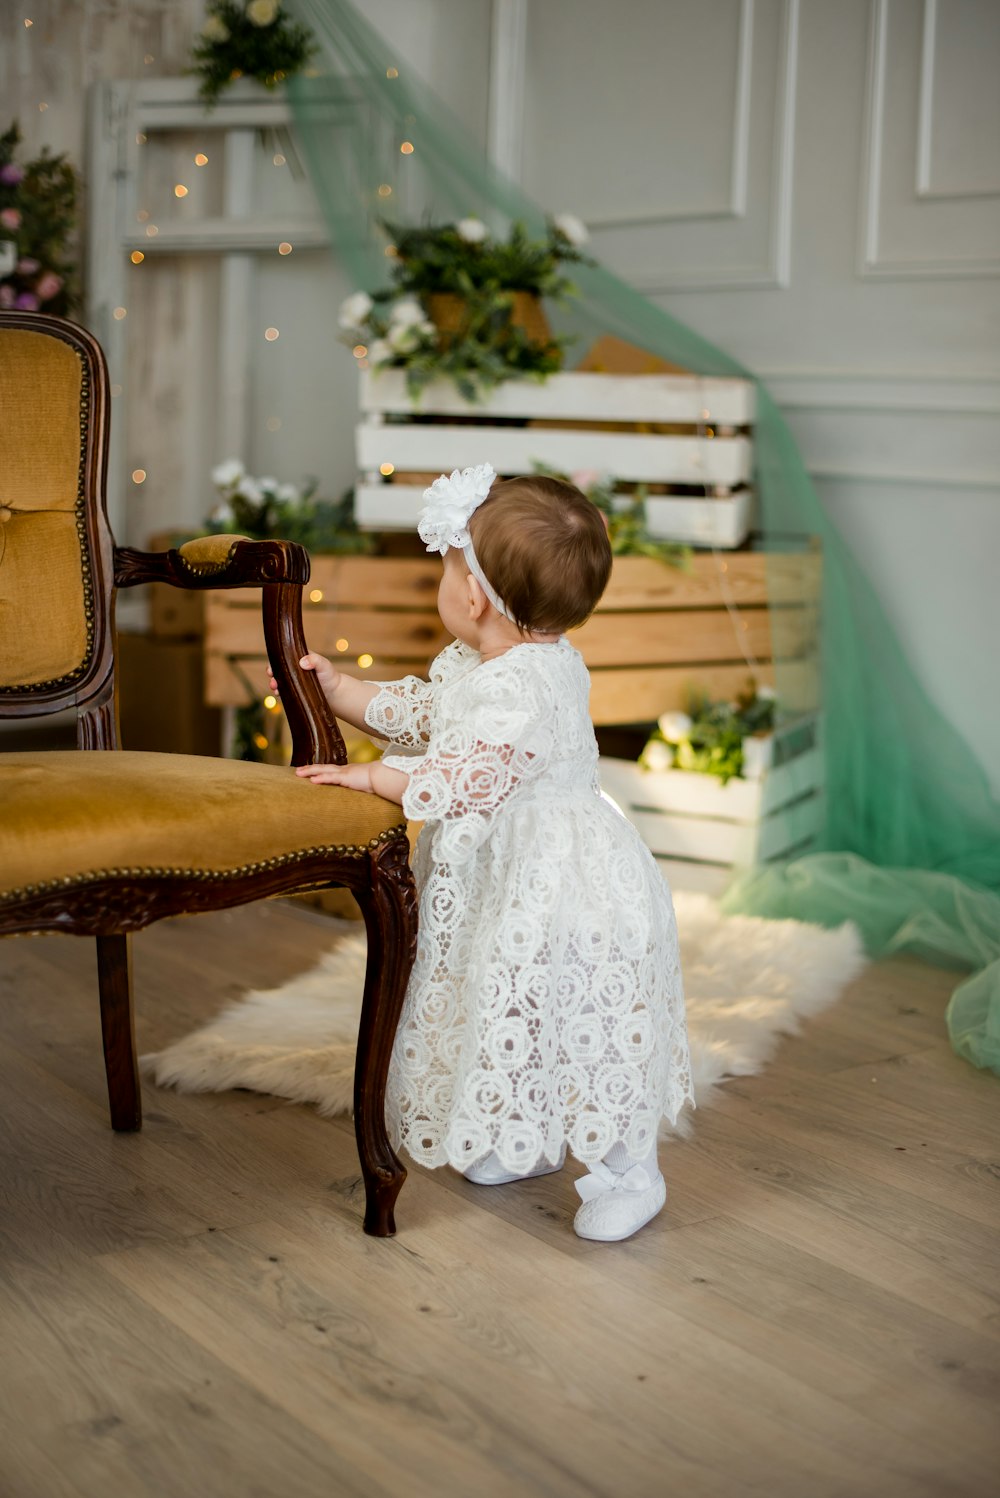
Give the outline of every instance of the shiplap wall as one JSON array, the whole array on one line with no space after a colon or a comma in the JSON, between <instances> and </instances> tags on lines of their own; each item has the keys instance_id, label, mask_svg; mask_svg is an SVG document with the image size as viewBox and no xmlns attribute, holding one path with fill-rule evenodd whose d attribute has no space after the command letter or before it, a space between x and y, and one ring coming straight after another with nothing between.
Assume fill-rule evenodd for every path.
<instances>
[{"instance_id":1,"label":"shiplap wall","mask_svg":"<svg viewBox=\"0 0 1000 1498\"><path fill-rule=\"evenodd\" d=\"M572 209L592 224L597 252L626 279L771 380L829 509L868 568L924 685L967 736L1000 790L1000 702L994 664L1000 548L1000 94L1000 7L992 0L709 0L622 0L369 0L364 9L401 57L437 87L470 129L547 207ZM150 475L141 489L124 482L120 530L136 541L164 522L191 523L209 506L205 470L221 456L219 354L211 333L219 257L190 255L186 262L147 258L123 327L127 409L117 461L121 480L140 463ZM257 259L247 310L246 452L251 469L291 479L315 471L329 493L351 481L354 390L351 360L334 340L334 306L348 284L321 249ZM6 112L20 115L30 146L46 141L83 159L83 86L100 79L177 75L185 59L198 0L37 0L30 31L4 6L0 90ZM285 180L262 149L254 161L261 195L277 213L312 213L307 184ZM176 161L166 157L146 178L164 216L194 209L166 201ZM282 328L270 346L259 335L266 323Z\"/></svg>"}]
</instances>

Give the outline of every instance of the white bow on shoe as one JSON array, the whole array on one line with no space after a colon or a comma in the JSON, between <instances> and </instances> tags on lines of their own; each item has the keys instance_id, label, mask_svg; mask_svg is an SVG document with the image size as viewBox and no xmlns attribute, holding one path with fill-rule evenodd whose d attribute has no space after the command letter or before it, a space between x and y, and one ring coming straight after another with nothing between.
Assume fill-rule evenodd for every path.
<instances>
[{"instance_id":1,"label":"white bow on shoe","mask_svg":"<svg viewBox=\"0 0 1000 1498\"><path fill-rule=\"evenodd\" d=\"M666 1186L663 1176L658 1172L652 1179L643 1165L637 1163L620 1175L602 1162L595 1162L588 1167L588 1174L575 1181L575 1187L583 1202L574 1219L574 1229L578 1236L597 1241L620 1241L631 1236L658 1214L666 1201Z\"/></svg>"}]
</instances>

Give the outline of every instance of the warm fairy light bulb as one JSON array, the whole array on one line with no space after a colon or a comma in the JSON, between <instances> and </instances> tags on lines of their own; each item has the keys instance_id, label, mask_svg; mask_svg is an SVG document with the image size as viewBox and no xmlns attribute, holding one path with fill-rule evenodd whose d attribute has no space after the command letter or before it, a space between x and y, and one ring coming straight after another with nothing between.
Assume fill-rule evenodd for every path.
<instances>
[{"instance_id":1,"label":"warm fairy light bulb","mask_svg":"<svg viewBox=\"0 0 1000 1498\"><path fill-rule=\"evenodd\" d=\"M395 472L395 465L390 462L385 462L380 465L380 473L384 476L388 476Z\"/></svg>"},{"instance_id":2,"label":"warm fairy light bulb","mask_svg":"<svg viewBox=\"0 0 1000 1498\"><path fill-rule=\"evenodd\" d=\"M380 197L389 197L392 193L392 188L390 184L382 183L377 187L377 192Z\"/></svg>"},{"instance_id":3,"label":"warm fairy light bulb","mask_svg":"<svg viewBox=\"0 0 1000 1498\"><path fill-rule=\"evenodd\" d=\"M151 224L146 227L145 234L151 238L156 236L158 233L158 226Z\"/></svg>"},{"instance_id":4,"label":"warm fairy light bulb","mask_svg":"<svg viewBox=\"0 0 1000 1498\"><path fill-rule=\"evenodd\" d=\"M265 331L264 336L267 341L272 342L276 340L279 336L279 330L275 327L268 327Z\"/></svg>"},{"instance_id":5,"label":"warm fairy light bulb","mask_svg":"<svg viewBox=\"0 0 1000 1498\"><path fill-rule=\"evenodd\" d=\"M281 153L275 153L272 158L274 166L283 166L286 162L286 157Z\"/></svg>"},{"instance_id":6,"label":"warm fairy light bulb","mask_svg":"<svg viewBox=\"0 0 1000 1498\"><path fill-rule=\"evenodd\" d=\"M195 165L201 167L207 165L208 161L208 156L205 154L200 152L195 155L194 160Z\"/></svg>"},{"instance_id":7,"label":"warm fairy light bulb","mask_svg":"<svg viewBox=\"0 0 1000 1498\"><path fill-rule=\"evenodd\" d=\"M39 111L42 112L46 111L48 108L48 104L45 102L40 102L38 106Z\"/></svg>"},{"instance_id":8,"label":"warm fairy light bulb","mask_svg":"<svg viewBox=\"0 0 1000 1498\"><path fill-rule=\"evenodd\" d=\"M145 54L143 60L145 65L151 65L155 60L154 54Z\"/></svg>"},{"instance_id":9,"label":"warm fairy light bulb","mask_svg":"<svg viewBox=\"0 0 1000 1498\"><path fill-rule=\"evenodd\" d=\"M335 643L337 651L342 653L347 651L349 648L349 641L345 638L340 638Z\"/></svg>"},{"instance_id":10,"label":"warm fairy light bulb","mask_svg":"<svg viewBox=\"0 0 1000 1498\"><path fill-rule=\"evenodd\" d=\"M146 133L139 131L135 136L136 144L145 144L147 141L147 137Z\"/></svg>"},{"instance_id":11,"label":"warm fairy light bulb","mask_svg":"<svg viewBox=\"0 0 1000 1498\"><path fill-rule=\"evenodd\" d=\"M145 223L149 220L150 214L148 210L143 209L138 211L136 214L137 221Z\"/></svg>"},{"instance_id":12,"label":"warm fairy light bulb","mask_svg":"<svg viewBox=\"0 0 1000 1498\"><path fill-rule=\"evenodd\" d=\"M414 151L414 147L411 141L403 141L400 146L400 152L405 155L411 155Z\"/></svg>"},{"instance_id":13,"label":"warm fairy light bulb","mask_svg":"<svg viewBox=\"0 0 1000 1498\"><path fill-rule=\"evenodd\" d=\"M318 603L322 601L324 596L322 589L312 589L309 594L309 600L314 603Z\"/></svg>"},{"instance_id":14,"label":"warm fairy light bulb","mask_svg":"<svg viewBox=\"0 0 1000 1498\"><path fill-rule=\"evenodd\" d=\"M276 709L278 705L276 697L268 693L263 700L263 705L267 710L272 711Z\"/></svg>"},{"instance_id":15,"label":"warm fairy light bulb","mask_svg":"<svg viewBox=\"0 0 1000 1498\"><path fill-rule=\"evenodd\" d=\"M286 256L294 251L291 242L283 241L278 246L278 253L283 256Z\"/></svg>"},{"instance_id":16,"label":"warm fairy light bulb","mask_svg":"<svg viewBox=\"0 0 1000 1498\"><path fill-rule=\"evenodd\" d=\"M397 248L394 244L390 244L384 247L384 255L389 258L393 258L397 256L398 253Z\"/></svg>"},{"instance_id":17,"label":"warm fairy light bulb","mask_svg":"<svg viewBox=\"0 0 1000 1498\"><path fill-rule=\"evenodd\" d=\"M367 355L368 349L364 344L356 344L352 350L353 356L357 359L362 359Z\"/></svg>"},{"instance_id":18,"label":"warm fairy light bulb","mask_svg":"<svg viewBox=\"0 0 1000 1498\"><path fill-rule=\"evenodd\" d=\"M132 481L137 485L141 485L145 480L147 476L146 470L137 467L131 474Z\"/></svg>"},{"instance_id":19,"label":"warm fairy light bulb","mask_svg":"<svg viewBox=\"0 0 1000 1498\"><path fill-rule=\"evenodd\" d=\"M389 79L395 79L399 76L397 68L393 66L389 66L386 71L386 77Z\"/></svg>"},{"instance_id":20,"label":"warm fairy light bulb","mask_svg":"<svg viewBox=\"0 0 1000 1498\"><path fill-rule=\"evenodd\" d=\"M189 189L184 184L176 184L173 190L175 197L180 199L185 197L188 195Z\"/></svg>"},{"instance_id":21,"label":"warm fairy light bulb","mask_svg":"<svg viewBox=\"0 0 1000 1498\"><path fill-rule=\"evenodd\" d=\"M369 653L364 653L357 658L357 663L360 668L365 669L369 668L373 663L373 658Z\"/></svg>"},{"instance_id":22,"label":"warm fairy light bulb","mask_svg":"<svg viewBox=\"0 0 1000 1498\"><path fill-rule=\"evenodd\" d=\"M34 24L32 19L28 18L24 18L24 27L29 30Z\"/></svg>"},{"instance_id":23,"label":"warm fairy light bulb","mask_svg":"<svg viewBox=\"0 0 1000 1498\"><path fill-rule=\"evenodd\" d=\"M127 308L120 306L114 309L113 314L114 319L120 321L124 319L127 315Z\"/></svg>"},{"instance_id":24,"label":"warm fairy light bulb","mask_svg":"<svg viewBox=\"0 0 1000 1498\"><path fill-rule=\"evenodd\" d=\"M254 737L254 743L256 747L262 750L266 749L268 746L268 741L265 735L261 734L256 734Z\"/></svg>"},{"instance_id":25,"label":"warm fairy light bulb","mask_svg":"<svg viewBox=\"0 0 1000 1498\"><path fill-rule=\"evenodd\" d=\"M145 258L144 252L137 250L131 251L130 259L133 264L138 265L142 263Z\"/></svg>"}]
</instances>

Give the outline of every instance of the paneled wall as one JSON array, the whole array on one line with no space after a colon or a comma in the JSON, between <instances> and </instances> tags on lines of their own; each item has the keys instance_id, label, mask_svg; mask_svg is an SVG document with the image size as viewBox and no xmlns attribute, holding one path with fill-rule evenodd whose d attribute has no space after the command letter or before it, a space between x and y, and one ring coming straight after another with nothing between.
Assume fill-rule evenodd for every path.
<instances>
[{"instance_id":1,"label":"paneled wall","mask_svg":"<svg viewBox=\"0 0 1000 1498\"><path fill-rule=\"evenodd\" d=\"M548 208L572 210L589 220L598 254L650 296L771 380L828 506L873 577L923 683L970 740L1000 790L1000 702L994 666L1000 548L1000 91L1000 4L981 0L620 0L366 0L365 12L390 40L395 62L416 67L445 97L470 129ZM316 472L330 494L351 481L355 372L335 336L335 304L349 287L324 250L308 244L286 258L256 249L245 298L245 359L220 352L213 331L222 293L217 247L174 257L149 255L134 274L125 319L115 325L127 418L118 422L119 531L137 541L163 522L191 523L211 505L206 470L228 452L235 388L228 371L239 361L238 401L247 465L287 480ZM0 95L34 146L45 141L83 157L83 88L94 80L177 75L185 59L198 0L24 0L32 29L3 7ZM144 171L150 202L135 206L180 226L220 184L193 184L194 136ZM316 222L307 184L273 163L273 141L254 144L260 206L277 221ZM125 233L98 218L91 263ZM170 183L191 180L192 196L177 204ZM279 340L265 342L264 327L279 326Z\"/></svg>"}]
</instances>

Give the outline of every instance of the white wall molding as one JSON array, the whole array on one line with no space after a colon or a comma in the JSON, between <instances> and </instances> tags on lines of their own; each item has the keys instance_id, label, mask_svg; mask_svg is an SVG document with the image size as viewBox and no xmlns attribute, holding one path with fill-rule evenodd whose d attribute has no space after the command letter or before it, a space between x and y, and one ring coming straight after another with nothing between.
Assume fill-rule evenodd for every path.
<instances>
[{"instance_id":1,"label":"white wall molding","mask_svg":"<svg viewBox=\"0 0 1000 1498\"><path fill-rule=\"evenodd\" d=\"M886 92L889 38L890 0L872 0L866 70L866 97L860 196L858 274L863 279L961 279L1000 275L1000 256L937 255L903 260L885 256L881 249L881 229ZM935 0L925 0L919 72L919 99L915 146L917 164L914 198L924 204L943 199L962 200L1000 196L992 191L930 190L930 159L932 131L933 52L937 30Z\"/></svg>"},{"instance_id":2,"label":"white wall molding","mask_svg":"<svg viewBox=\"0 0 1000 1498\"><path fill-rule=\"evenodd\" d=\"M863 371L807 369L756 369L757 373L778 403L782 407L809 410L845 410L892 412L919 412L995 416L1000 415L1000 373L994 376L975 376L940 374L918 376L902 373L871 374Z\"/></svg>"},{"instance_id":3,"label":"white wall molding","mask_svg":"<svg viewBox=\"0 0 1000 1498\"><path fill-rule=\"evenodd\" d=\"M490 160L502 172L516 182L520 182L522 169L527 32L527 0L492 0L487 149Z\"/></svg>"}]
</instances>

